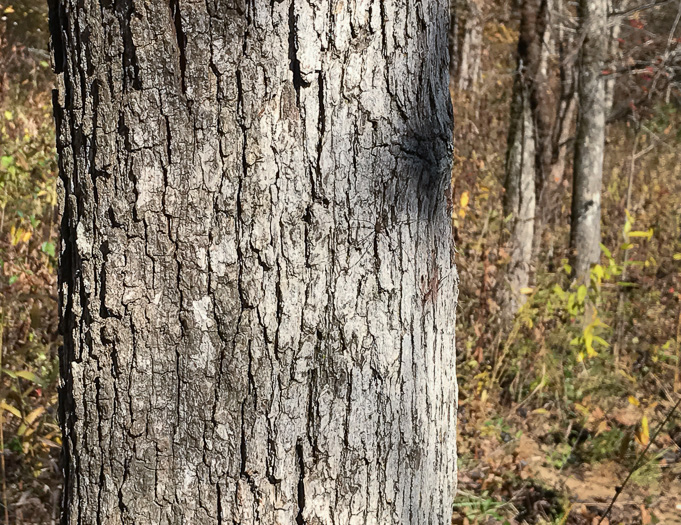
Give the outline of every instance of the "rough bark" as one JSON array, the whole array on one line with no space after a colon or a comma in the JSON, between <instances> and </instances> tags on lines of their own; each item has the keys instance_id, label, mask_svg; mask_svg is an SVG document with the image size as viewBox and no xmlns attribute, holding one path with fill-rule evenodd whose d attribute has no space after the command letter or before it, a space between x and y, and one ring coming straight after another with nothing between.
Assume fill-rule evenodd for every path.
<instances>
[{"instance_id":1,"label":"rough bark","mask_svg":"<svg viewBox=\"0 0 681 525\"><path fill-rule=\"evenodd\" d=\"M506 244L510 259L501 291L500 298L503 319L509 320L524 302L525 296L519 291L529 285L535 226L536 190L537 180L542 178L543 153L548 129L546 95L545 36L547 13L547 0L524 0L521 12L521 22L517 56L518 64L515 76L511 109L504 187L505 191L503 204L507 230Z\"/></svg>"},{"instance_id":2,"label":"rough bark","mask_svg":"<svg viewBox=\"0 0 681 525\"><path fill-rule=\"evenodd\" d=\"M588 279L590 266L598 261L600 256L600 242L601 194L606 114L606 103L605 82L602 70L608 46L607 15L607 0L580 0L579 9L581 37L583 41L578 68L579 73L578 86L578 117L575 148L570 243L571 253L571 261L575 278L580 281Z\"/></svg>"},{"instance_id":3,"label":"rough bark","mask_svg":"<svg viewBox=\"0 0 681 525\"><path fill-rule=\"evenodd\" d=\"M51 8L52 45L59 88L55 96L63 203L60 291L63 334L61 408L65 476L63 524L448 524L456 481L456 396L454 331L457 282L446 203L449 189L452 115L448 93L447 2L443 0L280 0L170 0L55 0Z\"/></svg>"}]
</instances>

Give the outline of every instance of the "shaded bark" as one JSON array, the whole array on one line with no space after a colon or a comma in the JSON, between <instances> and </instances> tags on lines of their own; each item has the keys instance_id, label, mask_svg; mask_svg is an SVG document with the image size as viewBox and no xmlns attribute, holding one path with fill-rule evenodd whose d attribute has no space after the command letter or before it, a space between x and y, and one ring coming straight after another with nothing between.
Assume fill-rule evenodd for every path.
<instances>
[{"instance_id":1,"label":"shaded bark","mask_svg":"<svg viewBox=\"0 0 681 525\"><path fill-rule=\"evenodd\" d=\"M456 482L456 398L454 334L457 281L446 202L449 189L452 115L448 93L447 2L439 0L329 1L156 0L56 1L51 8L54 63L59 85L55 98L63 209L60 290L63 349L61 353L61 417L65 474L63 524L339 524L369 523L448 524Z\"/></svg>"},{"instance_id":2,"label":"shaded bark","mask_svg":"<svg viewBox=\"0 0 681 525\"><path fill-rule=\"evenodd\" d=\"M605 81L602 71L608 46L607 15L607 0L581 0L579 6L580 30L583 41L578 68L579 73L578 86L578 117L575 148L570 240L571 260L574 275L578 281L588 280L590 266L598 261L600 256L600 246L601 192L606 116L606 102Z\"/></svg>"},{"instance_id":3,"label":"shaded bark","mask_svg":"<svg viewBox=\"0 0 681 525\"><path fill-rule=\"evenodd\" d=\"M459 17L457 13L459 9L457 0L450 0L450 6L449 15L450 19L449 34L449 51L450 63L449 67L450 81L457 79L459 60L459 44L458 40L459 34Z\"/></svg>"}]
</instances>

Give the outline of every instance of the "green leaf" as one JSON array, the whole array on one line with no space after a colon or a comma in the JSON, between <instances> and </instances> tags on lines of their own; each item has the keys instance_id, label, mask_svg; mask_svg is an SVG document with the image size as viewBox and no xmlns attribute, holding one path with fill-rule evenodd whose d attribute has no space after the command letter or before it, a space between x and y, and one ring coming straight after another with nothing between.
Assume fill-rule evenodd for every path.
<instances>
[{"instance_id":1,"label":"green leaf","mask_svg":"<svg viewBox=\"0 0 681 525\"><path fill-rule=\"evenodd\" d=\"M20 378L30 381L40 386L44 386L44 382L42 378L33 372L26 370L14 371L7 369L2 369L2 372L11 377L15 379Z\"/></svg>"},{"instance_id":2,"label":"green leaf","mask_svg":"<svg viewBox=\"0 0 681 525\"><path fill-rule=\"evenodd\" d=\"M610 345L608 342L599 336L594 336L593 339L596 342L600 344L605 347L609 347Z\"/></svg>"},{"instance_id":3,"label":"green leaf","mask_svg":"<svg viewBox=\"0 0 681 525\"><path fill-rule=\"evenodd\" d=\"M583 304L585 299L587 295L587 289L585 285L580 285L577 291L577 299L578 303Z\"/></svg>"},{"instance_id":4,"label":"green leaf","mask_svg":"<svg viewBox=\"0 0 681 525\"><path fill-rule=\"evenodd\" d=\"M553 289L554 294L555 294L562 300L564 300L566 295L564 290L559 286L561 285L556 284Z\"/></svg>"},{"instance_id":5,"label":"green leaf","mask_svg":"<svg viewBox=\"0 0 681 525\"><path fill-rule=\"evenodd\" d=\"M600 243L600 246L603 253L610 259L612 258L612 255L610 251L604 244Z\"/></svg>"},{"instance_id":6,"label":"green leaf","mask_svg":"<svg viewBox=\"0 0 681 525\"><path fill-rule=\"evenodd\" d=\"M33 372L25 370L15 372L15 376L25 379L34 383L40 386L44 386L44 382L42 378Z\"/></svg>"},{"instance_id":7,"label":"green leaf","mask_svg":"<svg viewBox=\"0 0 681 525\"><path fill-rule=\"evenodd\" d=\"M45 242L41 245L41 250L48 255L54 258L56 254L55 249L55 244L49 241Z\"/></svg>"}]
</instances>

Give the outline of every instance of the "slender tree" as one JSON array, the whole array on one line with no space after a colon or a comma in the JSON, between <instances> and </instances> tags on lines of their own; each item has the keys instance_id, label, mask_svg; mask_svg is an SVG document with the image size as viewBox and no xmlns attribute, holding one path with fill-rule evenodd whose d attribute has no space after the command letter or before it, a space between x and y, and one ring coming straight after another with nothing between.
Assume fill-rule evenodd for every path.
<instances>
[{"instance_id":1,"label":"slender tree","mask_svg":"<svg viewBox=\"0 0 681 525\"><path fill-rule=\"evenodd\" d=\"M452 0L456 5L456 28L460 33L460 37L456 35L457 40L460 40L457 59L455 63L456 67L455 74L459 91L474 91L480 75L483 39L483 23L482 0Z\"/></svg>"},{"instance_id":2,"label":"slender tree","mask_svg":"<svg viewBox=\"0 0 681 525\"><path fill-rule=\"evenodd\" d=\"M578 111L575 147L570 242L572 264L574 275L580 282L588 279L590 266L599 260L600 254L601 191L606 117L606 98L605 81L602 72L606 54L608 49L607 12L608 0L580 0L579 7L581 50L578 67Z\"/></svg>"},{"instance_id":3,"label":"slender tree","mask_svg":"<svg viewBox=\"0 0 681 525\"><path fill-rule=\"evenodd\" d=\"M521 12L521 22L511 109L505 174L503 207L507 233L506 242L510 258L505 280L502 284L500 299L503 319L509 319L523 302L522 288L527 287L530 279L535 223L537 180L542 178L542 164L547 124L545 123L546 105L543 100L546 88L545 58L546 48L544 44L548 15L547 0L523 0Z\"/></svg>"},{"instance_id":4,"label":"slender tree","mask_svg":"<svg viewBox=\"0 0 681 525\"><path fill-rule=\"evenodd\" d=\"M448 208L452 115L448 89L448 3L443 0L331 1L189 0L53 0L51 7L52 46L59 87L54 96L62 186L63 215L60 272L61 326L63 331L61 409L65 477L63 524L448 524L456 482L456 399L454 330L457 287Z\"/></svg>"}]
</instances>

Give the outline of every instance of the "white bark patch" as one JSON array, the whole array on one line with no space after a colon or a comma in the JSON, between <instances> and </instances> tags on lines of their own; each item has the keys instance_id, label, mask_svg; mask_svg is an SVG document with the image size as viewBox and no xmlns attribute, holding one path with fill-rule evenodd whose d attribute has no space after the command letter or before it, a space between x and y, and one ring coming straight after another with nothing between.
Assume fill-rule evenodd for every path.
<instances>
[{"instance_id":1,"label":"white bark patch","mask_svg":"<svg viewBox=\"0 0 681 525\"><path fill-rule=\"evenodd\" d=\"M203 331L206 331L212 328L214 324L212 313L213 305L212 300L208 295L199 300L193 301L192 305L195 319L198 328Z\"/></svg>"}]
</instances>

